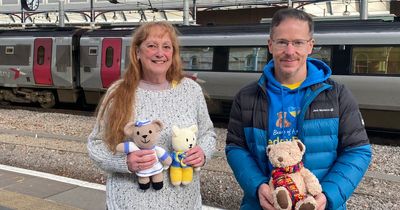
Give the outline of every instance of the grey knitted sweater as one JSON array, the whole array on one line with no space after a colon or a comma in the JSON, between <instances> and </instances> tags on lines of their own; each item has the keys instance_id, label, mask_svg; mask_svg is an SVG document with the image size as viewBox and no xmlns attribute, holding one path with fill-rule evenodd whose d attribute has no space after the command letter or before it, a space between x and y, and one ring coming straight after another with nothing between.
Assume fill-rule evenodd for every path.
<instances>
[{"instance_id":1,"label":"grey knitted sweater","mask_svg":"<svg viewBox=\"0 0 400 210\"><path fill-rule=\"evenodd\" d=\"M195 172L193 182L188 185L175 187L170 183L169 171L164 171L164 187L160 190L156 191L151 188L145 191L139 189L136 175L128 170L125 154L112 154L102 140L104 122L98 120L93 130L88 139L88 151L90 156L94 163L108 174L106 185L106 198L108 210L122 209L201 209L202 203L200 191L200 172ZM206 104L201 88L197 83L190 79L184 78L176 87L167 90L157 91L146 90L138 88L136 92L136 106L135 119L140 120L148 119L151 120L158 119L162 121L164 125L158 145L162 147L168 151L172 151L171 138L171 128L173 124L179 127L187 127L194 124L198 126L199 130L197 134L198 140L198 144L204 151L207 159L209 160L215 148L215 140L216 136L208 112Z\"/></svg>"}]
</instances>

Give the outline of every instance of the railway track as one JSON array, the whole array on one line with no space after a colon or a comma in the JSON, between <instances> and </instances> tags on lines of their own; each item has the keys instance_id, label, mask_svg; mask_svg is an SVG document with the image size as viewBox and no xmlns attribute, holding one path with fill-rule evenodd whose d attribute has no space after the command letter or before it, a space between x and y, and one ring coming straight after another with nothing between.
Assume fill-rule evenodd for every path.
<instances>
[{"instance_id":1,"label":"railway track","mask_svg":"<svg viewBox=\"0 0 400 210\"><path fill-rule=\"evenodd\" d=\"M92 106L88 106L84 108L78 105L74 104L59 104L57 107L53 108L43 108L36 106L38 105L24 104L11 104L4 103L0 104L0 109L17 110L22 110L38 112L47 112L52 113L69 114L73 115L90 116L94 116L96 107Z\"/></svg>"}]
</instances>

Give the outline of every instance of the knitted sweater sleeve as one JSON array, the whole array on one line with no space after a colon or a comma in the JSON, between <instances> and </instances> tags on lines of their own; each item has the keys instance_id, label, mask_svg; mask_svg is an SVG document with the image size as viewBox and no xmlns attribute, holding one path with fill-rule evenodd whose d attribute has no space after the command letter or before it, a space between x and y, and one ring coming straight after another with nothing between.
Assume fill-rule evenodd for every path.
<instances>
[{"instance_id":1,"label":"knitted sweater sleeve","mask_svg":"<svg viewBox=\"0 0 400 210\"><path fill-rule=\"evenodd\" d=\"M104 171L111 172L130 173L127 164L126 159L126 155L121 153L113 154L108 148L105 144L102 138L102 129L101 122L97 121L91 133L88 138L88 142L87 147L89 156L96 165Z\"/></svg>"},{"instance_id":2,"label":"knitted sweater sleeve","mask_svg":"<svg viewBox=\"0 0 400 210\"><path fill-rule=\"evenodd\" d=\"M205 99L202 91L200 87L199 86L197 93L198 94L194 94L195 98L192 100L197 101L198 101L197 118L197 122L199 130L198 137L198 144L203 150L205 154L206 158L206 162L211 159L211 157L215 149L216 139L216 135L214 129L213 124L210 118Z\"/></svg>"},{"instance_id":3,"label":"knitted sweater sleeve","mask_svg":"<svg viewBox=\"0 0 400 210\"><path fill-rule=\"evenodd\" d=\"M130 173L127 165L126 154L113 154L106 145L103 140L103 136L104 126L106 122L101 119L97 117L95 125L91 133L88 138L87 148L88 150L89 156L96 165L104 171L113 172ZM117 81L109 88L107 92L105 97L108 97L109 95L116 87L121 81ZM105 109L104 105L101 105L100 110Z\"/></svg>"}]
</instances>

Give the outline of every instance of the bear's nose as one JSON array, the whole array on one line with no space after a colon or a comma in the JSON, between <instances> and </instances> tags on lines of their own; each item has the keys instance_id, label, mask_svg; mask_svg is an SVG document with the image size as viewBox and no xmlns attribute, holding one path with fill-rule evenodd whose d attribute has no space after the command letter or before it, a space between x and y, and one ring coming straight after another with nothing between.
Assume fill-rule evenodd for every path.
<instances>
[{"instance_id":1,"label":"bear's nose","mask_svg":"<svg viewBox=\"0 0 400 210\"><path fill-rule=\"evenodd\" d=\"M283 160L282 156L281 158L280 156L278 159L279 162L282 162Z\"/></svg>"},{"instance_id":2,"label":"bear's nose","mask_svg":"<svg viewBox=\"0 0 400 210\"><path fill-rule=\"evenodd\" d=\"M145 138L148 136L146 135L141 136L144 138Z\"/></svg>"}]
</instances>

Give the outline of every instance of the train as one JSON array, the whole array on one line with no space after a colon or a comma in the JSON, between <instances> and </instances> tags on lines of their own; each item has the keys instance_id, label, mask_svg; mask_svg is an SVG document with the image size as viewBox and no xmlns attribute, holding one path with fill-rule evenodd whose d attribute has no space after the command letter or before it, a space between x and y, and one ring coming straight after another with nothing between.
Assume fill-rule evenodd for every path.
<instances>
[{"instance_id":1,"label":"train","mask_svg":"<svg viewBox=\"0 0 400 210\"><path fill-rule=\"evenodd\" d=\"M58 104L69 103L78 103L96 105L109 86L122 75L129 64L129 51L133 27L96 28L92 29L72 27L56 28L45 27L20 30L16 29L0 30L0 102L36 103L45 108L50 108ZM400 131L400 124L396 122L400 117L400 22L395 20L390 21L378 20L350 20L346 21L316 21L314 31L315 46L310 57L321 59L331 67L333 72L332 78L346 85L351 90L358 102L367 128L377 130ZM181 47L181 57L186 75L199 82L206 96L210 114L228 117L232 100L237 91L245 85L259 78L264 66L272 57L266 46L269 35L269 23L249 25L177 26Z\"/></svg>"}]
</instances>

